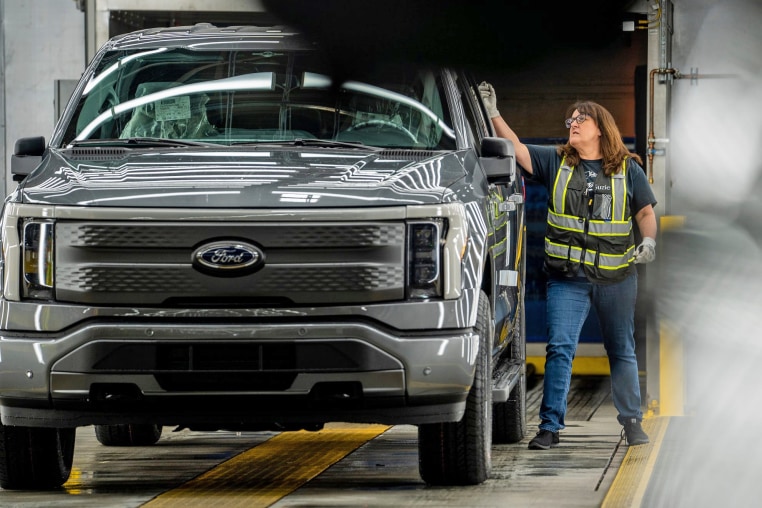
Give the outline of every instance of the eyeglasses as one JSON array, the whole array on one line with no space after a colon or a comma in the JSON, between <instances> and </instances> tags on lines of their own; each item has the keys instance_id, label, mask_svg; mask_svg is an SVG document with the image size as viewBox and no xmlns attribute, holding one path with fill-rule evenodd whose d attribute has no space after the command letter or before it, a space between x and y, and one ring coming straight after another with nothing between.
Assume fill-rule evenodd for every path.
<instances>
[{"instance_id":1,"label":"eyeglasses","mask_svg":"<svg viewBox=\"0 0 762 508\"><path fill-rule=\"evenodd\" d=\"M569 118L565 120L565 125L568 130L576 120L577 124L581 124L590 117L589 116L589 115L582 113L575 117Z\"/></svg>"}]
</instances>

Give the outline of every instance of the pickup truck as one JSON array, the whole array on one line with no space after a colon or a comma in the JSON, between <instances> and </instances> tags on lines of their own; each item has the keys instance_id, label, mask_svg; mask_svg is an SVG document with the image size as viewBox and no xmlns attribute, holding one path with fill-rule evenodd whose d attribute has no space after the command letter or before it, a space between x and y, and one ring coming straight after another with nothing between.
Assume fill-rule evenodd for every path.
<instances>
[{"instance_id":1,"label":"pickup truck","mask_svg":"<svg viewBox=\"0 0 762 508\"><path fill-rule=\"evenodd\" d=\"M17 186L4 202L1 221L0 356L0 487L7 489L51 489L66 483L72 467L76 429L92 425L102 445L127 446L156 444L165 425L201 431L319 430L328 421L417 425L421 478L431 485L477 484L489 478L492 442L519 442L526 433L524 186L510 141L495 137L473 78L463 70L382 62L353 76L333 76L330 59L307 37L285 27L220 27L202 25L144 30L115 37L103 46L88 66L47 143L42 135L17 140L10 169Z\"/></svg>"}]
</instances>

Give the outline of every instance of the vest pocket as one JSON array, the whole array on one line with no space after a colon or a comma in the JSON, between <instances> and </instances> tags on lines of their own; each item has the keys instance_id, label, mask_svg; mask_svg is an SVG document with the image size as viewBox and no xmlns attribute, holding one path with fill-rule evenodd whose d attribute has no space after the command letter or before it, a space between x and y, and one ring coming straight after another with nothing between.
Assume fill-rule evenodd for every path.
<instances>
[{"instance_id":1,"label":"vest pocket","mask_svg":"<svg viewBox=\"0 0 762 508\"><path fill-rule=\"evenodd\" d=\"M594 195L592 212L592 219L608 221L612 220L612 207L613 199L611 193L597 193Z\"/></svg>"}]
</instances>

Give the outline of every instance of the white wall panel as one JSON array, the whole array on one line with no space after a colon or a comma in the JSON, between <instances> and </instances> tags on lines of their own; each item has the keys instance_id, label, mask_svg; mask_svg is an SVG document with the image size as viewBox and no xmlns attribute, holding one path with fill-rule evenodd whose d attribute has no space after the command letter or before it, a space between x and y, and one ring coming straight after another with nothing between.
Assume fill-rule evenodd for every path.
<instances>
[{"instance_id":1,"label":"white wall panel","mask_svg":"<svg viewBox=\"0 0 762 508\"><path fill-rule=\"evenodd\" d=\"M85 61L84 34L84 13L78 10L75 2L62 0L7 0L2 3L3 38L4 80L5 108L3 120L5 131L2 148L5 162L3 174L6 193L15 187L9 172L10 157L16 140L21 137L43 135L48 139L53 129L55 118L55 79L78 79L84 69Z\"/></svg>"}]
</instances>

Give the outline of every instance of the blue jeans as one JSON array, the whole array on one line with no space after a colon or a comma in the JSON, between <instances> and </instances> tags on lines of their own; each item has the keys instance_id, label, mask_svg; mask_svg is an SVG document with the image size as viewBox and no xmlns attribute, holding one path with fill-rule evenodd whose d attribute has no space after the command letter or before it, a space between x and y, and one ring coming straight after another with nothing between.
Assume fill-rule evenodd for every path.
<instances>
[{"instance_id":1,"label":"blue jeans","mask_svg":"<svg viewBox=\"0 0 762 508\"><path fill-rule=\"evenodd\" d=\"M581 330L593 304L599 317L604 346L609 360L613 401L618 413L618 420L621 424L627 419L636 418L639 422L642 418L640 389L634 337L634 315L637 292L637 272L621 282L607 285L600 285L578 280L549 280L547 287L547 309L548 341L546 352L543 397L539 415L541 420L539 428L556 432L565 427L565 417L572 370L572 361L575 355Z\"/></svg>"}]
</instances>

